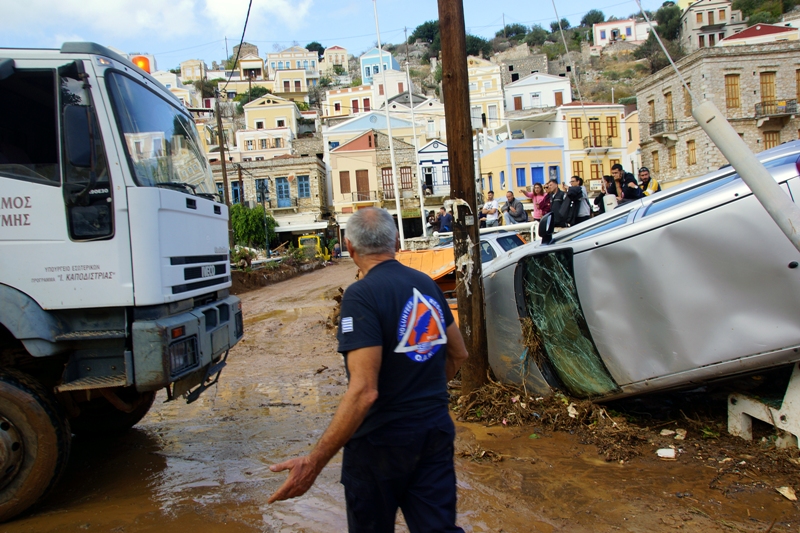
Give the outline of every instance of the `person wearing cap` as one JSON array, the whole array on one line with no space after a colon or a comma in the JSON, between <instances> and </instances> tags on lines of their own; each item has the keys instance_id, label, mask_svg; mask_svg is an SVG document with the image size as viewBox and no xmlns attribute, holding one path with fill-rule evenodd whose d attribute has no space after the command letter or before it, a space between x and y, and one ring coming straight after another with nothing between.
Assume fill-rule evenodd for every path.
<instances>
[{"instance_id":1,"label":"person wearing cap","mask_svg":"<svg viewBox=\"0 0 800 533\"><path fill-rule=\"evenodd\" d=\"M650 170L646 167L641 167L638 172L639 176L640 183L639 185L644 195L648 196L656 192L662 191L660 185L655 179L650 176Z\"/></svg>"}]
</instances>

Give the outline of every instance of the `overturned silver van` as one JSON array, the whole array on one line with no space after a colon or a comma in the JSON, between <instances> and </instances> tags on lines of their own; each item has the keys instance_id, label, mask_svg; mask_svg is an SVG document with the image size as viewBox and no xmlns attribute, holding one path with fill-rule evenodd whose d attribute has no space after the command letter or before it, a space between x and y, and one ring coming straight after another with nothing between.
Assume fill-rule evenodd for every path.
<instances>
[{"instance_id":1,"label":"overturned silver van","mask_svg":"<svg viewBox=\"0 0 800 533\"><path fill-rule=\"evenodd\" d=\"M489 362L496 377L526 386L528 391L547 395L554 387L584 398L614 398L685 386L800 360L800 254L777 226L732 167L728 167L628 204L555 235L549 244L528 244L485 266L484 276ZM759 159L796 203L800 197L800 140L758 154ZM516 295L516 306L510 303L509 295Z\"/></svg>"}]
</instances>

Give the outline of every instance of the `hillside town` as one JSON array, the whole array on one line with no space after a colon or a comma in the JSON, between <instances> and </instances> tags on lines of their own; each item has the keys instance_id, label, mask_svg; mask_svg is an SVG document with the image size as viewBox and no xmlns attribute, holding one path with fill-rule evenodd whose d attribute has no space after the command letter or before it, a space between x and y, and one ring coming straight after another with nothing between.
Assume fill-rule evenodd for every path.
<instances>
[{"instance_id":1,"label":"hillside town","mask_svg":"<svg viewBox=\"0 0 800 533\"><path fill-rule=\"evenodd\" d=\"M800 180L800 7L792 0L658 0L659 5L575 6L546 25L533 5L487 8L455 0L408 4L419 25L405 28L397 6L383 0L331 7L314 0L233 3L213 0L133 7L121 23L121 8L66 0L41 15L43 34L79 21L87 27L54 47L33 32L10 30L0 48L0 527L10 533L82 531L147 533L167 528L196 533L397 532L796 532L800 523ZM160 17L175 26L154 26L126 41L124 27ZM394 20L382 37L377 5ZM23 7L9 17L23 27ZM330 26L340 38L321 38Z\"/></svg>"},{"instance_id":2,"label":"hillside town","mask_svg":"<svg viewBox=\"0 0 800 533\"><path fill-rule=\"evenodd\" d=\"M436 211L450 194L446 117L436 74L442 67L426 38L413 39L407 44L387 45L355 54L338 44L298 46L264 54L255 45L236 46L227 62L188 59L171 71L155 69L157 58L141 54L157 78L196 115L206 157L213 167L219 193L223 193L222 162L214 89L218 90L230 203L263 206L276 222L277 244L329 227L344 231L349 216L365 205L387 208L396 219L400 207L406 238L425 235L422 221L428 211ZM565 184L570 176L582 177L591 196L597 195L615 163L634 175L644 166L664 189L725 165L724 158L691 118L691 101L670 67L645 75L651 59L635 59L637 49L649 46L650 24L639 16L623 20L599 21L570 31L576 50L553 54L558 28L539 47L531 37L541 28L525 29L500 44L501 51L469 56L469 86L479 191L514 191L530 213L534 205L517 191L553 179ZM796 114L800 77L798 65L800 15L789 12L774 24L751 24L728 0L665 4L660 11L679 13L672 38L682 51L678 65L689 83L723 110L752 151L759 152L795 138L800 128ZM611 79L611 91L592 91L604 77ZM626 79L614 65L630 65ZM393 172L399 173L396 203ZM393 140L394 171L388 137Z\"/></svg>"}]
</instances>

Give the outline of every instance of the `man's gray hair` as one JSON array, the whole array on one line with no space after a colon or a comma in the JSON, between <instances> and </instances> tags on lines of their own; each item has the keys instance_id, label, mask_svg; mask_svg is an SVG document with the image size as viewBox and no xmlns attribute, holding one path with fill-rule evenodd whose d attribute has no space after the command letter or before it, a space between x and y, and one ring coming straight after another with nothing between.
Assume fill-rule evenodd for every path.
<instances>
[{"instance_id":1,"label":"man's gray hair","mask_svg":"<svg viewBox=\"0 0 800 533\"><path fill-rule=\"evenodd\" d=\"M347 220L346 237L351 243L356 252L362 255L383 254L387 253L394 254L396 249L397 229L393 218L386 210L375 208L365 208L359 210Z\"/></svg>"}]
</instances>

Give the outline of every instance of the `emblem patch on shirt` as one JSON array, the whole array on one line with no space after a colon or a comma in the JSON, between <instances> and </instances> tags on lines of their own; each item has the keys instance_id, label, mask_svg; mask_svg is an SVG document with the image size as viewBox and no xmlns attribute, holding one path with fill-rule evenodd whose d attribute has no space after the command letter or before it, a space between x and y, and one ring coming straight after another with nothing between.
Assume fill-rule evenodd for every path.
<instances>
[{"instance_id":1,"label":"emblem patch on shirt","mask_svg":"<svg viewBox=\"0 0 800 533\"><path fill-rule=\"evenodd\" d=\"M402 312L398 326L398 344L394 351L398 353L404 353L412 360L418 362L425 362L438 352L442 345L447 343L446 330L444 323L444 315L438 302L434 298L423 295L414 287L412 297L408 300Z\"/></svg>"},{"instance_id":2,"label":"emblem patch on shirt","mask_svg":"<svg viewBox=\"0 0 800 533\"><path fill-rule=\"evenodd\" d=\"M341 320L341 329L342 333L349 333L353 332L353 318L351 317L343 317Z\"/></svg>"}]
</instances>

